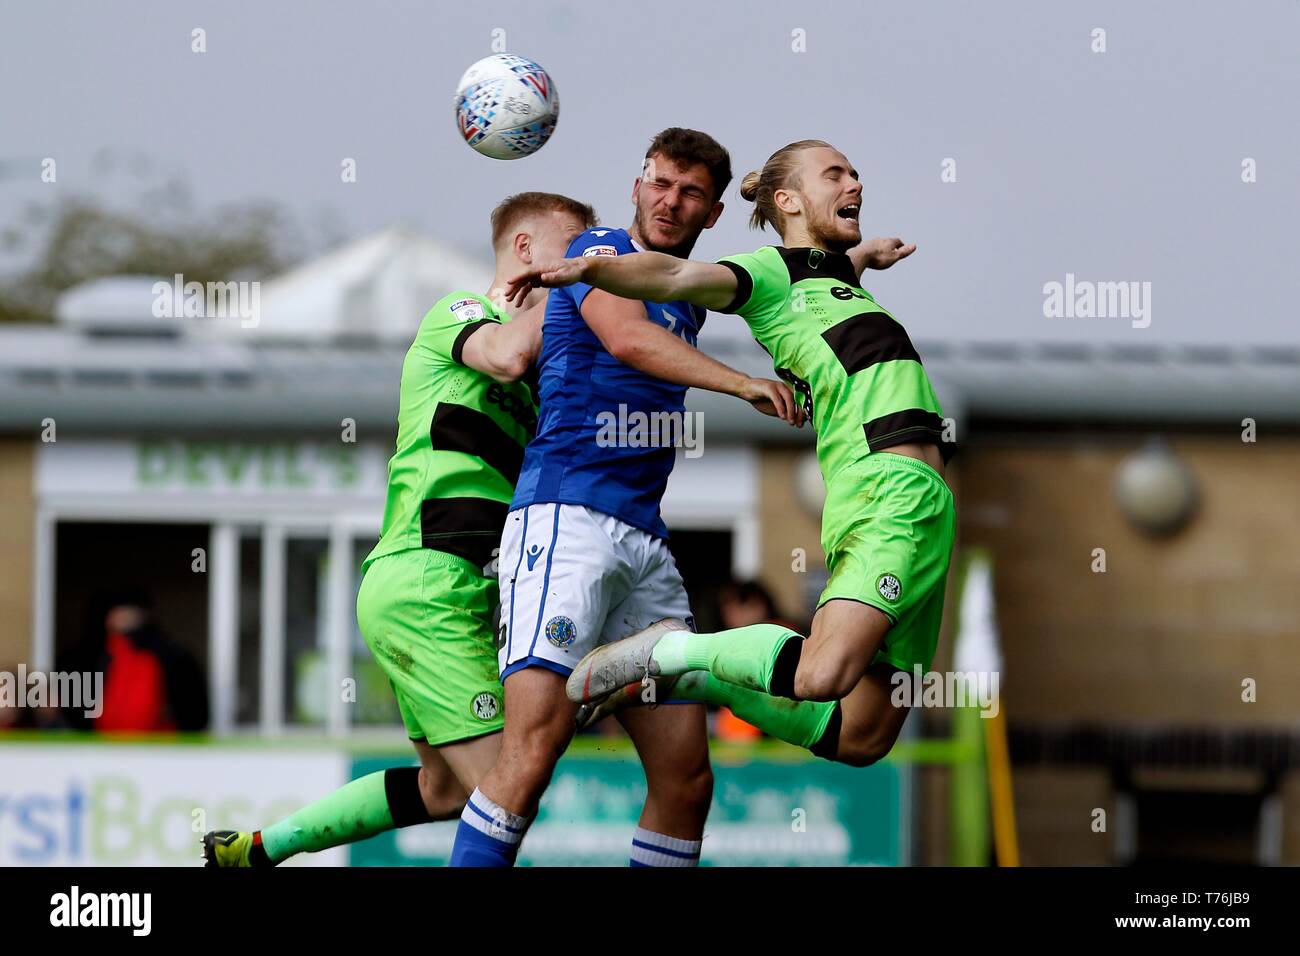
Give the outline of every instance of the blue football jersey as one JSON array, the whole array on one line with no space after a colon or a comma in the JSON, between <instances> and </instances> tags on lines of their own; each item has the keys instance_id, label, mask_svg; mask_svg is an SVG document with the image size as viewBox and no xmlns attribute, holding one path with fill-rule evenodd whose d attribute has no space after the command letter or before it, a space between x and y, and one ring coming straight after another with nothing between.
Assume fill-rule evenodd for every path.
<instances>
[{"instance_id":1,"label":"blue football jersey","mask_svg":"<svg viewBox=\"0 0 1300 956\"><path fill-rule=\"evenodd\" d=\"M609 442L610 422L626 422L628 415L670 412L684 415L685 386L673 385L625 365L608 353L579 311L592 286L580 283L550 291L546 308L542 349L538 360L540 408L536 435L527 447L511 510L538 503L562 503L584 505L660 537L668 537L659 506L676 457L673 447L628 447L629 441ZM694 346L706 311L685 301L665 303L644 302L648 318ZM593 228L574 239L567 252L568 257L629 254L638 251L625 229Z\"/></svg>"}]
</instances>

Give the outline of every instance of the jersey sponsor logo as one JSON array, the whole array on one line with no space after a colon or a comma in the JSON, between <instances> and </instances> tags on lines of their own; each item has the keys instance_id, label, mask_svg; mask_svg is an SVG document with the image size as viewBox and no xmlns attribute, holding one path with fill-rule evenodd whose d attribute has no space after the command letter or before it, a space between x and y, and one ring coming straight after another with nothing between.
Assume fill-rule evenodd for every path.
<instances>
[{"instance_id":1,"label":"jersey sponsor logo","mask_svg":"<svg viewBox=\"0 0 1300 956\"><path fill-rule=\"evenodd\" d=\"M481 302L474 299L463 299L449 305L449 309L458 320L466 322L483 318L485 313Z\"/></svg>"},{"instance_id":2,"label":"jersey sponsor logo","mask_svg":"<svg viewBox=\"0 0 1300 956\"><path fill-rule=\"evenodd\" d=\"M597 245L586 248L583 253L583 257L610 256L617 256L618 252L615 246L611 245Z\"/></svg>"},{"instance_id":3,"label":"jersey sponsor logo","mask_svg":"<svg viewBox=\"0 0 1300 956\"><path fill-rule=\"evenodd\" d=\"M532 571L536 563L545 550L544 546L532 545L526 553L528 570Z\"/></svg>"},{"instance_id":4,"label":"jersey sponsor logo","mask_svg":"<svg viewBox=\"0 0 1300 956\"><path fill-rule=\"evenodd\" d=\"M897 601L901 593L901 583L897 577L888 573L880 575L877 580L876 585L877 590L881 597L892 603Z\"/></svg>"},{"instance_id":5,"label":"jersey sponsor logo","mask_svg":"<svg viewBox=\"0 0 1300 956\"><path fill-rule=\"evenodd\" d=\"M471 711L474 717L482 721L489 721L495 718L501 711L496 696L488 692L484 692L475 696L471 703Z\"/></svg>"},{"instance_id":6,"label":"jersey sponsor logo","mask_svg":"<svg viewBox=\"0 0 1300 956\"><path fill-rule=\"evenodd\" d=\"M574 622L566 616L558 616L549 620L545 627L546 638L550 643L558 648L566 648L572 645L576 639L577 634Z\"/></svg>"},{"instance_id":7,"label":"jersey sponsor logo","mask_svg":"<svg viewBox=\"0 0 1300 956\"><path fill-rule=\"evenodd\" d=\"M864 299L868 298L867 294L863 291L841 286L830 288L830 295L838 300L847 301L854 299Z\"/></svg>"},{"instance_id":8,"label":"jersey sponsor logo","mask_svg":"<svg viewBox=\"0 0 1300 956\"><path fill-rule=\"evenodd\" d=\"M524 399L519 395L494 382L487 390L485 398L488 402L495 405L499 408L519 425L531 433L535 430L537 423L537 416L532 404Z\"/></svg>"}]
</instances>

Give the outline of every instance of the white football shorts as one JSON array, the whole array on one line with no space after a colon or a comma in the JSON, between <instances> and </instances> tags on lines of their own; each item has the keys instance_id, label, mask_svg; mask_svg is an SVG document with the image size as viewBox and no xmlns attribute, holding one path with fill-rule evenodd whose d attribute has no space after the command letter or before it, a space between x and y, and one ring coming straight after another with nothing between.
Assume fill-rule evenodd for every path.
<instances>
[{"instance_id":1,"label":"white football shorts","mask_svg":"<svg viewBox=\"0 0 1300 956\"><path fill-rule=\"evenodd\" d=\"M598 646L625 638L664 618L679 618L694 629L688 599L681 577L665 541L613 517L581 505L540 503L509 512L503 533L498 566L501 602L497 641L501 680L516 670L537 665L567 676L583 656Z\"/></svg>"}]
</instances>

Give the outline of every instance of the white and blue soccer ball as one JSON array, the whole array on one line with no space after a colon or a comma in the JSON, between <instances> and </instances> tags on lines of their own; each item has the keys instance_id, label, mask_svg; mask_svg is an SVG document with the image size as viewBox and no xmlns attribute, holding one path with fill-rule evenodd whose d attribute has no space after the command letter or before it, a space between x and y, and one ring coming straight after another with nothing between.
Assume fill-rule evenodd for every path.
<instances>
[{"instance_id":1,"label":"white and blue soccer ball","mask_svg":"<svg viewBox=\"0 0 1300 956\"><path fill-rule=\"evenodd\" d=\"M540 149L552 135L558 119L559 102L555 84L547 72L535 62L512 54L494 54L473 64L462 77L457 87L455 109L458 127L467 144L481 154L497 159L515 159L530 155Z\"/></svg>"}]
</instances>

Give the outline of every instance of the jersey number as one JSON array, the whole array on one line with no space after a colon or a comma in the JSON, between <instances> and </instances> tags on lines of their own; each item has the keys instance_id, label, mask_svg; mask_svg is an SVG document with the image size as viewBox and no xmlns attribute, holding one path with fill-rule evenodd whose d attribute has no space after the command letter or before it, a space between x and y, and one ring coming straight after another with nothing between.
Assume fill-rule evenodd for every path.
<instances>
[{"instance_id":1,"label":"jersey number","mask_svg":"<svg viewBox=\"0 0 1300 956\"><path fill-rule=\"evenodd\" d=\"M689 334L689 327L683 323L679 330L678 323L682 321L680 317L666 309L662 309L662 314L667 324L667 328L669 332L680 337L689 344L693 346L696 344Z\"/></svg>"}]
</instances>

